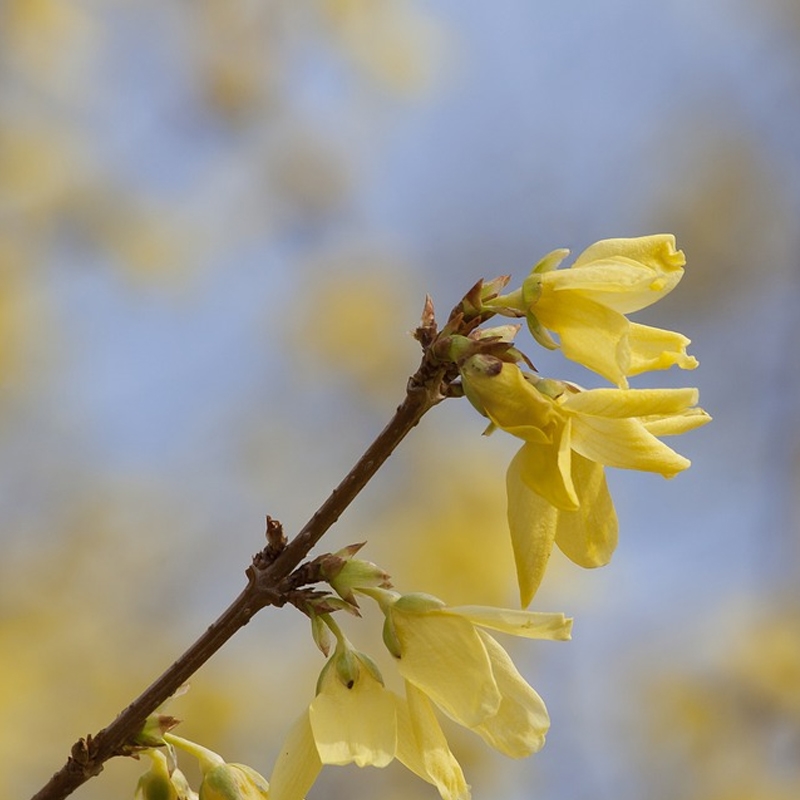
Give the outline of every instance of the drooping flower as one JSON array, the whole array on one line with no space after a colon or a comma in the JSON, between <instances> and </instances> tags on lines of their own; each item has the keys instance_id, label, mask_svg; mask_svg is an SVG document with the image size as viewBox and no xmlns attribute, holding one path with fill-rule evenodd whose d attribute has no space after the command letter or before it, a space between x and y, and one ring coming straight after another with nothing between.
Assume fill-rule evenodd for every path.
<instances>
[{"instance_id":1,"label":"drooping flower","mask_svg":"<svg viewBox=\"0 0 800 800\"><path fill-rule=\"evenodd\" d=\"M392 693L386 689L377 667L363 654L347 648L338 647L321 674L318 683L318 690L308 709L309 719L321 764L343 765L353 763L360 767L370 765L383 768L395 757L397 737L395 719L395 703Z\"/></svg>"},{"instance_id":2,"label":"drooping flower","mask_svg":"<svg viewBox=\"0 0 800 800\"><path fill-rule=\"evenodd\" d=\"M244 764L226 763L210 770L204 774L199 793L199 800L269 800L268 782L257 771Z\"/></svg>"},{"instance_id":3,"label":"drooping flower","mask_svg":"<svg viewBox=\"0 0 800 800\"><path fill-rule=\"evenodd\" d=\"M135 797L144 800L198 800L198 796L190 787L183 773L175 766L173 754L169 749L165 752L161 749L152 748L145 751L151 760L151 766L140 778L138 782Z\"/></svg>"},{"instance_id":4,"label":"drooping flower","mask_svg":"<svg viewBox=\"0 0 800 800\"><path fill-rule=\"evenodd\" d=\"M547 710L541 698L517 671L505 650L483 627L526 638L570 639L571 621L560 614L550 614L475 606L448 607L440 600L429 595L415 594L404 595L380 590L365 591L378 600L386 616L384 640L397 660L398 670L404 679L425 695L452 719L481 736L490 746L511 757L521 758L542 748L549 725Z\"/></svg>"},{"instance_id":5,"label":"drooping flower","mask_svg":"<svg viewBox=\"0 0 800 800\"><path fill-rule=\"evenodd\" d=\"M570 251L563 249L553 251L537 264L520 289L489 301L487 305L502 313L525 317L532 334L542 344L551 348L559 347L547 331L558 333L560 346L565 356L600 374L622 388L627 388L627 377L647 371L665 369L675 364L684 369L694 369L699 363L685 352L690 340L679 333L630 322L625 315L645 308L668 294L681 279L685 262L684 253L676 248L673 235L659 234L644 237L601 240L583 251L568 269L556 269Z\"/></svg>"},{"instance_id":6,"label":"drooping flower","mask_svg":"<svg viewBox=\"0 0 800 800\"><path fill-rule=\"evenodd\" d=\"M167 732L163 738L168 743L194 756L198 761L203 776L199 791L199 800L269 800L269 787L266 779L255 770L245 764L228 763L218 754L196 743Z\"/></svg>"},{"instance_id":7,"label":"drooping flower","mask_svg":"<svg viewBox=\"0 0 800 800\"><path fill-rule=\"evenodd\" d=\"M352 650L346 640L340 640L335 652L321 673L315 698L293 726L282 746L270 779L270 800L300 800L314 783L323 765L342 765L353 763L362 766L384 767L396 758L408 768L437 787L444 800L469 800L469 790L460 767L450 751L443 733L425 698L418 698L413 687L408 687L405 699L386 689L377 667L365 654Z\"/></svg>"},{"instance_id":8,"label":"drooping flower","mask_svg":"<svg viewBox=\"0 0 800 800\"><path fill-rule=\"evenodd\" d=\"M671 477L690 466L689 460L675 452L656 437L686 432L711 420L708 414L697 406L697 389L604 389L583 390L566 383L524 374L518 366L489 356L473 356L460 367L466 396L492 423L524 441L507 472L508 514L522 604L527 607L540 583L554 543L574 562L587 568L607 564L617 544L618 523L604 475L604 466L643 470Z\"/></svg>"}]
</instances>

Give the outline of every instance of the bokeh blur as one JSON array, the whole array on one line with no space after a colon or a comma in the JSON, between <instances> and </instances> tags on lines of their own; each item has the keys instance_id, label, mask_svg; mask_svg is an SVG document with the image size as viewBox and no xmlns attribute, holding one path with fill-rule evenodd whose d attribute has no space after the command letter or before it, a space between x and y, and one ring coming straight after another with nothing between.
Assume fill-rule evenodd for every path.
<instances>
[{"instance_id":1,"label":"bokeh blur","mask_svg":"<svg viewBox=\"0 0 800 800\"><path fill-rule=\"evenodd\" d=\"M553 723L545 750L525 762L508 762L467 733L451 732L476 797L528 800L789 800L800 797L800 336L800 7L795 0L578 0L572 3L393 0L0 0L0 797L29 797L61 765L73 740L103 726L171 662L238 593L249 557L262 546L265 513L296 532L389 418L419 357L411 336L428 291L443 315L478 278L510 273L518 280L553 247L580 249L600 238L672 231L689 258L685 278L674 294L636 319L685 332L702 367L694 373L663 372L634 381L635 386L697 386L714 423L674 443L694 464L675 480L613 471L610 479L621 523L620 546L610 567L587 573L556 554L533 608L575 615L572 643L508 642L520 668L547 701ZM390 571L399 590L427 590L449 601L515 604L516 592L504 516L503 471L517 444L501 434L482 439L483 421L462 401L448 401L427 416L331 534L327 550L366 539L365 555ZM309 700L322 662L301 615L288 609L263 612L202 670L170 711L185 720L178 732L268 774L281 737ZM327 767L310 798L434 798L436 791L393 765L382 771ZM141 763L119 759L74 795L82 800L132 797ZM601 382L526 338L520 341L542 372L591 386ZM378 620L342 622L354 641L378 656Z\"/></svg>"}]
</instances>

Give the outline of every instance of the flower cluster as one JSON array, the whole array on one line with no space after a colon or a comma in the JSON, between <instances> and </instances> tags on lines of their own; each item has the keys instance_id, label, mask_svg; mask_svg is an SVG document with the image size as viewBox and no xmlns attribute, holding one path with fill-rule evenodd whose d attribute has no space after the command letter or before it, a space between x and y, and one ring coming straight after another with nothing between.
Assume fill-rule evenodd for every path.
<instances>
[{"instance_id":1,"label":"flower cluster","mask_svg":"<svg viewBox=\"0 0 800 800\"><path fill-rule=\"evenodd\" d=\"M687 468L691 462L661 442L658 436L685 432L705 423L711 418L697 406L697 389L636 390L603 388L583 390L567 383L524 373L518 366L490 356L473 356L463 364L461 372L467 396L492 423L524 441L507 472L508 516L523 607L529 604L540 583L554 542L574 562L584 567L597 567L609 562L617 543L617 519L604 474L605 465L654 472L670 477Z\"/></svg>"},{"instance_id":2,"label":"flower cluster","mask_svg":"<svg viewBox=\"0 0 800 800\"><path fill-rule=\"evenodd\" d=\"M697 389L631 389L628 377L674 365L693 370L698 362L685 351L690 340L678 333L631 322L625 315L646 307L673 290L683 274L684 258L670 235L600 241L583 252L567 270L558 268L568 252L560 249L543 258L518 289L504 295L507 277L476 284L437 333L429 303L423 318L423 347L455 396L463 394L489 422L488 432L500 428L523 442L507 471L508 516L522 610L450 605L429 594L395 592L382 568L354 557L362 544L322 555L305 565L291 601L311 618L314 641L327 658L312 700L285 737L268 783L249 767L224 762L219 756L167 732L175 720L161 716L150 721L140 737L154 764L138 785L142 799L192 800L197 797L173 762L173 746L197 756L204 774L198 800L302 800L325 765L385 766L396 760L437 789L443 800L469 800L470 788L440 726L437 711L476 734L494 749L512 758L526 757L542 748L550 722L544 702L519 672L493 632L535 639L569 640L573 621L561 614L526 611L541 582L555 543L575 564L589 568L608 564L617 544L618 524L605 476L605 467L641 470L672 478L691 463L660 440L704 425L711 417L698 406ZM610 380L614 386L584 389L566 381L540 376L514 342L520 324L480 328L495 315L523 319L536 340ZM389 690L375 661L352 645L332 616L341 609L359 615L359 599L375 601L384 617L383 642L395 665L400 692ZM328 589L296 589L310 583L327 584Z\"/></svg>"},{"instance_id":3,"label":"flower cluster","mask_svg":"<svg viewBox=\"0 0 800 800\"><path fill-rule=\"evenodd\" d=\"M572 621L560 615L476 606L450 607L436 597L418 594L402 595L382 588L364 587L358 591L375 599L385 615L384 642L395 659L404 684L404 697L387 689L377 665L366 655L356 651L329 617L325 620L337 636L337 647L319 677L316 696L285 739L270 779L270 800L300 800L314 782L323 765L387 766L395 758L418 776L435 786L444 800L466 800L471 796L461 768L453 755L434 712L433 705L456 722L475 732L498 751L519 759L541 749L550 721L543 701L518 672L506 651L484 628L527 638L569 639Z\"/></svg>"},{"instance_id":4,"label":"flower cluster","mask_svg":"<svg viewBox=\"0 0 800 800\"><path fill-rule=\"evenodd\" d=\"M619 388L585 389L522 370L515 350L497 355L461 348L459 366L464 392L476 409L491 421L490 430L498 427L524 441L507 472L508 516L522 605L528 606L541 582L554 543L575 563L586 568L607 564L617 544L618 523L604 474L604 466L649 471L671 478L691 463L657 438L686 432L710 421L709 415L697 405L697 389L629 389L626 377L673 365L694 370L698 361L685 353L689 340L681 334L633 323L623 315L650 305L675 287L683 273L684 257L669 234L630 239L611 239L596 243L583 252L569 269L556 269L568 252L559 249L540 261L518 291L488 298L485 305L506 316L524 316L535 338L549 347L558 347L547 331L556 331L564 354L616 383ZM497 338L507 340L507 330L499 329Z\"/></svg>"},{"instance_id":5,"label":"flower cluster","mask_svg":"<svg viewBox=\"0 0 800 800\"><path fill-rule=\"evenodd\" d=\"M609 239L595 243L580 254L569 269L556 269L570 251L563 249L553 251L537 264L519 290L491 300L486 304L502 314L525 317L532 335L547 348L559 347L547 331L558 333L562 351L566 357L582 364L623 388L627 387L627 377L647 371L667 368L675 364L684 369L694 369L699 363L685 352L690 340L680 334L631 322L624 315L645 308L662 298L674 288L682 277L685 260L682 251L676 250L674 236L663 234L627 239Z\"/></svg>"},{"instance_id":6,"label":"flower cluster","mask_svg":"<svg viewBox=\"0 0 800 800\"><path fill-rule=\"evenodd\" d=\"M142 800L269 800L269 790L267 782L258 772L244 764L227 763L220 755L196 743L165 732L159 746L150 748L146 752L152 763L150 768L139 780L136 796ZM191 789L184 775L175 765L175 748L179 748L197 759L202 773L202 779L198 793Z\"/></svg>"}]
</instances>

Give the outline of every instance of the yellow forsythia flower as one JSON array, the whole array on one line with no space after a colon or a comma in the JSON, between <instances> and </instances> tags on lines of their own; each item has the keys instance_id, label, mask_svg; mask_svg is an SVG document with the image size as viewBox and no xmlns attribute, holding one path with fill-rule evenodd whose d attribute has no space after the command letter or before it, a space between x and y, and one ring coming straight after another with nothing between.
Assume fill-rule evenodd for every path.
<instances>
[{"instance_id":1,"label":"yellow forsythia flower","mask_svg":"<svg viewBox=\"0 0 800 800\"><path fill-rule=\"evenodd\" d=\"M198 800L198 795L191 790L183 773L172 764L166 754L159 749L149 749L145 751L152 761L151 768L140 777L135 796L144 800Z\"/></svg>"},{"instance_id":2,"label":"yellow forsythia flower","mask_svg":"<svg viewBox=\"0 0 800 800\"><path fill-rule=\"evenodd\" d=\"M368 765L383 767L393 760L396 750L395 702L392 693L385 688L378 669L363 654L350 650L337 649L320 676L318 691L308 710L311 727L321 763L339 765L353 763L361 767Z\"/></svg>"},{"instance_id":3,"label":"yellow forsythia flower","mask_svg":"<svg viewBox=\"0 0 800 800\"><path fill-rule=\"evenodd\" d=\"M617 544L617 519L605 479L604 465L655 472L670 478L691 464L656 437L681 433L707 423L711 416L696 406L699 393L694 388L639 390L609 388L582 390L561 382L524 375L518 366L487 356L474 356L462 365L461 372L466 396L495 425L525 441L507 472L508 514L522 604L527 607L539 585L554 542L574 562L587 568L607 564Z\"/></svg>"},{"instance_id":4,"label":"yellow forsythia flower","mask_svg":"<svg viewBox=\"0 0 800 800\"><path fill-rule=\"evenodd\" d=\"M379 597L386 617L385 642L397 659L398 670L404 679L429 698L452 719L481 736L490 746L511 757L521 758L542 748L549 725L549 716L541 698L517 671L506 651L482 627L522 637L565 640L570 638L571 621L562 615L500 609L483 606L448 607L440 600L429 595L417 594L401 595L380 590L366 590L372 597Z\"/></svg>"},{"instance_id":5,"label":"yellow forsythia flower","mask_svg":"<svg viewBox=\"0 0 800 800\"><path fill-rule=\"evenodd\" d=\"M245 764L228 763L218 754L196 743L166 732L163 737L164 741L192 755L198 760L203 776L199 792L199 800L269 800L269 786L265 778L255 770Z\"/></svg>"},{"instance_id":6,"label":"yellow forsythia flower","mask_svg":"<svg viewBox=\"0 0 800 800\"><path fill-rule=\"evenodd\" d=\"M562 351L570 359L580 363L623 388L627 387L627 377L651 370L665 369L675 364L684 369L694 369L699 363L685 352L690 340L679 333L630 322L624 315L645 308L668 294L682 278L685 261L683 252L676 249L673 235L659 234L644 237L601 240L583 251L569 269L556 269L570 251L563 249L554 251L540 261L518 291L497 298L487 304L526 317L532 334L541 343L551 348L559 346L546 334L548 330L558 334Z\"/></svg>"},{"instance_id":7,"label":"yellow forsythia flower","mask_svg":"<svg viewBox=\"0 0 800 800\"><path fill-rule=\"evenodd\" d=\"M269 800L268 782L258 772L243 764L226 763L210 770L204 774L199 794L199 800Z\"/></svg>"},{"instance_id":8,"label":"yellow forsythia flower","mask_svg":"<svg viewBox=\"0 0 800 800\"><path fill-rule=\"evenodd\" d=\"M412 687L408 687L406 700L385 688L377 668L365 655L347 648L338 647L320 676L317 695L292 728L282 746L270 779L270 800L299 800L311 787L324 764L342 765L353 763L362 766L385 767L395 758L425 780L436 786L444 800L469 800L469 790L460 767L451 752L439 725L424 696L420 698Z\"/></svg>"}]
</instances>

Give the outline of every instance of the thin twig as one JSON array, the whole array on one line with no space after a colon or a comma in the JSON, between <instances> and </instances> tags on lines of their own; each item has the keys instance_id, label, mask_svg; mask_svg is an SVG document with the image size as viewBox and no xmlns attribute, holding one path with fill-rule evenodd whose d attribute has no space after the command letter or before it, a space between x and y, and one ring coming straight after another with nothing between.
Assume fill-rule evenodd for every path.
<instances>
[{"instance_id":1,"label":"thin twig","mask_svg":"<svg viewBox=\"0 0 800 800\"><path fill-rule=\"evenodd\" d=\"M391 420L347 475L292 541L277 554L268 547L257 556L247 571L249 583L223 614L157 679L110 724L96 734L76 742L66 763L31 800L62 800L88 780L101 772L105 762L116 756L127 755L135 751L135 738L142 728L147 717L171 696L218 650L261 609L269 605L283 605L286 600L282 584L360 492L401 441L416 425L424 414L444 398L443 385L451 378L446 367L431 357L427 347L419 369L409 381L406 397ZM422 334L430 335L431 331L418 331L418 337L425 348Z\"/></svg>"}]
</instances>

